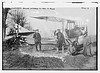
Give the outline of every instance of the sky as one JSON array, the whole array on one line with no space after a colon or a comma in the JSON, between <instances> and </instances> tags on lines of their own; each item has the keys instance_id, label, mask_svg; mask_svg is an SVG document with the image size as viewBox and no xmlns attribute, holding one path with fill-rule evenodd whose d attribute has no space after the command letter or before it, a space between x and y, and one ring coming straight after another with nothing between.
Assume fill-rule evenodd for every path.
<instances>
[{"instance_id":1,"label":"sky","mask_svg":"<svg viewBox=\"0 0 100 73\"><path fill-rule=\"evenodd\" d=\"M88 8L83 8L79 7L75 8L77 7L69 8L70 7L66 8L68 7L64 8L59 8L49 9L51 8L47 9L24 9L24 11L27 17L27 22L29 22L31 27L33 28L31 29L39 29L40 31L41 36L44 37L53 37L53 34L54 30L58 29L62 29L62 24L61 22L57 22L42 20L33 18L31 17L46 16L52 16L62 18L73 20L77 20L83 22L80 24L85 25L89 26L88 27L88 34L91 35L95 35L96 33L96 27L95 16L96 18L95 14L95 10L96 12L95 8L92 7Z\"/></svg>"}]
</instances>

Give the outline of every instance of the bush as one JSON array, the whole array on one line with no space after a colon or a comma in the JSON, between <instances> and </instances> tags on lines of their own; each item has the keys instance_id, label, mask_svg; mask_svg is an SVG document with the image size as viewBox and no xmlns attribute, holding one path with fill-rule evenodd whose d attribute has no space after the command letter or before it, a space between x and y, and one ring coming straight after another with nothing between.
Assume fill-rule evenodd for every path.
<instances>
[{"instance_id":1,"label":"bush","mask_svg":"<svg viewBox=\"0 0 100 73\"><path fill-rule=\"evenodd\" d=\"M3 41L2 44L2 51L10 51L11 50L11 46L10 48L6 41Z\"/></svg>"}]
</instances>

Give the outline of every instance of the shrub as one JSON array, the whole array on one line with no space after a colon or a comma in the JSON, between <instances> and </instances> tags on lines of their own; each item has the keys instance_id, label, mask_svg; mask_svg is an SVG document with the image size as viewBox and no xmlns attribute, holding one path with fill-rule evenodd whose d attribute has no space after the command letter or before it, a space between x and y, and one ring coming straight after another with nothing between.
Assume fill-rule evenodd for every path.
<instances>
[{"instance_id":1,"label":"shrub","mask_svg":"<svg viewBox=\"0 0 100 73\"><path fill-rule=\"evenodd\" d=\"M11 49L5 40L4 42L3 40L2 45L2 51L7 51L11 50Z\"/></svg>"}]
</instances>

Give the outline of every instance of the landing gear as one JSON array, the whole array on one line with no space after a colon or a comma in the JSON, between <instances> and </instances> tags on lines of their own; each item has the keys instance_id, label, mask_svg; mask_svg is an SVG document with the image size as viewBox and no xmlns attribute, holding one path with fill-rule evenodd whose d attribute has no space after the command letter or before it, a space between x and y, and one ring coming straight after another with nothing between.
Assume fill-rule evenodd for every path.
<instances>
[{"instance_id":1,"label":"landing gear","mask_svg":"<svg viewBox=\"0 0 100 73\"><path fill-rule=\"evenodd\" d=\"M22 46L23 43L25 43L25 39L20 36L16 37L14 37L6 41L8 45L11 49L11 50L15 50L19 48L18 47Z\"/></svg>"}]
</instances>

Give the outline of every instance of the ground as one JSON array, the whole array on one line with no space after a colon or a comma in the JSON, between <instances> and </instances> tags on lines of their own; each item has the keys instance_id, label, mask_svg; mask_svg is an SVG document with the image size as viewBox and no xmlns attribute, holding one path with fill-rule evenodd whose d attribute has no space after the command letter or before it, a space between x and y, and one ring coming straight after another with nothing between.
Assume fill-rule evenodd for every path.
<instances>
[{"instance_id":1,"label":"ground","mask_svg":"<svg viewBox=\"0 0 100 73\"><path fill-rule=\"evenodd\" d=\"M31 45L27 46L20 47L16 50L12 51L4 51L3 54L3 69L42 69L40 68L45 69L66 69L66 70L70 69L74 70L72 69L77 69L75 70L80 69L78 70L85 69L85 70L88 69L88 70L91 69L96 70L97 69L96 66L96 56L92 56L92 57L82 55L82 54L74 56L68 55L66 52L62 54L61 52L57 53L54 45L42 45L42 52L37 52L35 49L34 45Z\"/></svg>"}]
</instances>

